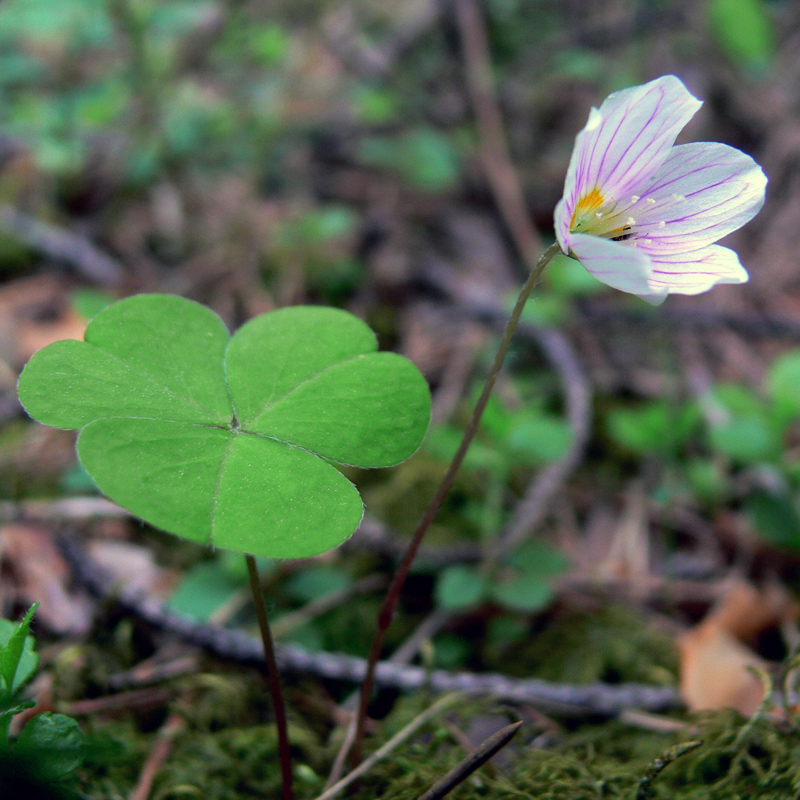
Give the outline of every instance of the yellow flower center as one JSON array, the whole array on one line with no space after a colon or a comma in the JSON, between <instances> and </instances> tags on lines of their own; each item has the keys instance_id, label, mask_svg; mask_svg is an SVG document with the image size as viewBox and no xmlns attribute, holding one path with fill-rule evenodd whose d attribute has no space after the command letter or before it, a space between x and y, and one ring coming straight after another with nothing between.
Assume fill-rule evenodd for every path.
<instances>
[{"instance_id":1,"label":"yellow flower center","mask_svg":"<svg viewBox=\"0 0 800 800\"><path fill-rule=\"evenodd\" d=\"M631 216L623 217L623 213L640 198L633 196L629 204L620 209L614 197L606 197L595 187L583 194L577 202L570 221L570 232L586 233L616 240L625 240L634 236L635 221Z\"/></svg>"}]
</instances>

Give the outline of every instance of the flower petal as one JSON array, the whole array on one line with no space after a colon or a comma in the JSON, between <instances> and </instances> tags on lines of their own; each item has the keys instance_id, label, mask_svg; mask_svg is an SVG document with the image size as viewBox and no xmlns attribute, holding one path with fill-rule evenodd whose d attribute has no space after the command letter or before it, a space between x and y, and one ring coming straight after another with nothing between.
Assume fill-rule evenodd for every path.
<instances>
[{"instance_id":1,"label":"flower petal","mask_svg":"<svg viewBox=\"0 0 800 800\"><path fill-rule=\"evenodd\" d=\"M651 264L648 255L635 246L587 234L573 234L570 235L570 255L578 259L585 268L600 281L614 288L644 297L662 293L661 288L651 286L649 280Z\"/></svg>"},{"instance_id":2,"label":"flower petal","mask_svg":"<svg viewBox=\"0 0 800 800\"><path fill-rule=\"evenodd\" d=\"M567 213L567 207L564 197L557 204L554 213L554 229L557 240L563 252L565 253L569 252L570 231L569 230L571 213Z\"/></svg>"},{"instance_id":3,"label":"flower petal","mask_svg":"<svg viewBox=\"0 0 800 800\"><path fill-rule=\"evenodd\" d=\"M652 265L649 281L649 285L656 290L674 293L692 295L704 292L717 284L735 284L747 282L749 276L740 262L737 254L731 249L717 245L711 245L700 250L681 254L649 253Z\"/></svg>"},{"instance_id":4,"label":"flower petal","mask_svg":"<svg viewBox=\"0 0 800 800\"><path fill-rule=\"evenodd\" d=\"M639 242L644 237L646 250L675 253L703 248L742 226L754 216L763 205L767 178L751 157L734 148L718 143L692 143L674 147L648 187L641 192L641 198L627 212L635 218Z\"/></svg>"},{"instance_id":5,"label":"flower petal","mask_svg":"<svg viewBox=\"0 0 800 800\"><path fill-rule=\"evenodd\" d=\"M605 198L623 199L658 169L664 161L677 135L703 103L692 96L676 76L667 75L645 84L620 91L609 96L598 109L592 109L586 127L578 134L566 177L564 197L565 204L564 215L570 218L580 198L597 186Z\"/></svg>"}]
</instances>

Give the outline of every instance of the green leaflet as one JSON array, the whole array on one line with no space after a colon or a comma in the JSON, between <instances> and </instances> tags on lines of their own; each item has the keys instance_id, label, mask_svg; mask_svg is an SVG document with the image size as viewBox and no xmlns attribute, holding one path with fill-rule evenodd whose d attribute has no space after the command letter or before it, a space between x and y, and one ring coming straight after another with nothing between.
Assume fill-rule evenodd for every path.
<instances>
[{"instance_id":1,"label":"green leaflet","mask_svg":"<svg viewBox=\"0 0 800 800\"><path fill-rule=\"evenodd\" d=\"M430 419L430 395L423 377L409 361L393 353L378 353L374 334L362 321L342 310L319 307L292 307L264 314L244 325L232 338L214 312L189 300L167 295L139 295L110 305L90 322L83 342L61 341L44 348L30 360L19 381L19 398L31 417L54 427L81 429L77 451L85 468L106 495L155 526L200 543L271 557L296 558L318 554L343 542L358 526L364 509L356 489L328 460L361 467L385 467L401 462L419 448Z\"/></svg>"}]
</instances>

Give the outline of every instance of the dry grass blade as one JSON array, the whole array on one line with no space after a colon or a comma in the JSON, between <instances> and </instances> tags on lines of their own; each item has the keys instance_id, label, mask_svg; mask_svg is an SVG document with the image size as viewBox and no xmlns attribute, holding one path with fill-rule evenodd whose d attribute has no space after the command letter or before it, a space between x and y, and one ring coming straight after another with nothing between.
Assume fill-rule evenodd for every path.
<instances>
[{"instance_id":1,"label":"dry grass blade","mask_svg":"<svg viewBox=\"0 0 800 800\"><path fill-rule=\"evenodd\" d=\"M442 711L462 699L461 693L452 693L441 698L428 709L413 720L373 754L362 762L344 778L318 796L315 800L329 800L337 795L344 789L361 776L416 732L422 725Z\"/></svg>"}]
</instances>

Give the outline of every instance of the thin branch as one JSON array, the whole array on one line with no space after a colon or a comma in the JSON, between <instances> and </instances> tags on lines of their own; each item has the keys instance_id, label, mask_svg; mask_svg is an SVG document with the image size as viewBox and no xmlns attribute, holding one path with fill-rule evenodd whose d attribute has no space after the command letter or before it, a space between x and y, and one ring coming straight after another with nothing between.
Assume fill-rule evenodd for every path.
<instances>
[{"instance_id":1,"label":"thin branch","mask_svg":"<svg viewBox=\"0 0 800 800\"><path fill-rule=\"evenodd\" d=\"M506 726L489 737L471 752L455 767L419 798L419 800L440 800L460 784L504 747L516 734L523 723L519 721Z\"/></svg>"},{"instance_id":2,"label":"thin branch","mask_svg":"<svg viewBox=\"0 0 800 800\"><path fill-rule=\"evenodd\" d=\"M626 708L634 707L652 711L661 711L679 707L681 703L676 688L631 684L610 685L592 684L575 686L534 679L516 679L494 673L451 672L407 665L396 665L385 661L377 664L374 675L376 685L403 691L412 691L425 687L436 693L459 691L476 696L492 696L500 700L522 703L565 716L616 715ZM152 597L124 589L117 591L116 581L89 556L73 536L61 535L59 545L75 571L76 578L95 593L108 600L115 599L120 606L152 625L223 658L261 666L265 663L261 641L242 632L200 623L188 617L169 611ZM334 653L314 652L293 645L276 647L276 660L280 671L315 675L322 678L360 684L364 679L367 667L365 659Z\"/></svg>"},{"instance_id":3,"label":"thin branch","mask_svg":"<svg viewBox=\"0 0 800 800\"><path fill-rule=\"evenodd\" d=\"M33 249L42 252L51 259L66 262L82 275L95 283L111 287L118 286L124 277L125 271L121 264L105 253L86 238L30 217L7 205L1 205L0 210L0 226Z\"/></svg>"}]
</instances>

